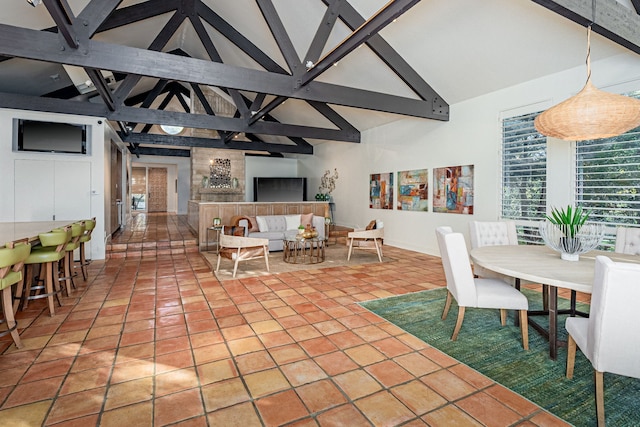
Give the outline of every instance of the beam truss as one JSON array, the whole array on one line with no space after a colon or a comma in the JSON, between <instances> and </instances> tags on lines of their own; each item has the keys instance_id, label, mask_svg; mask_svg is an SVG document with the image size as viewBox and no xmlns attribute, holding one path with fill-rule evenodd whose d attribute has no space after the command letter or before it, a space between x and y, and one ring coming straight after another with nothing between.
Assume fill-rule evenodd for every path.
<instances>
[{"instance_id":1,"label":"beam truss","mask_svg":"<svg viewBox=\"0 0 640 427\"><path fill-rule=\"evenodd\" d=\"M434 92L376 33L420 0L393 0L368 22L360 17L346 0L323 0L328 8L303 61L316 63L309 71L301 62L271 0L256 1L288 65L289 73L280 66L200 0L151 0L118 9L123 0L91 0L76 18L72 14L66 0L43 0L57 27L42 32L0 24L0 55L84 67L103 101L105 106L89 102L56 100L50 98L3 96L0 105L43 111L62 112L100 116L117 122L126 138L137 146L148 141L140 135L126 134L129 128L122 122L144 123L143 134L147 133L152 124L164 124L217 130L222 137L211 144L226 144L226 148L280 152L313 153L313 148L304 138L360 142L360 132L327 104L333 104L448 121L448 105L441 100L439 109L433 109ZM330 65L364 42L380 56L392 52L391 59L383 59L422 99L407 98L314 81ZM147 50L100 42L90 39L94 34L137 22L166 13L173 13ZM279 123L269 113L288 98L303 99L339 129L328 129ZM204 46L211 61L173 55L161 51L187 17ZM260 65L265 71L234 67L224 64L203 23L212 27ZM230 95L237 109L235 118L217 117L202 95L200 85L219 87ZM187 104L174 88L169 91L158 110L148 108L167 85L175 84L186 90L179 82L184 82L200 100L207 114L189 114ZM353 34L322 59L318 59L338 18L354 30ZM132 108L128 98L142 77L157 78L156 88L146 94L140 108ZM124 77L115 92L111 91L99 70L109 70ZM256 134L285 136L292 141L292 145L265 143ZM161 111L173 96L180 101L186 113ZM247 134L251 142L234 141L233 135L240 132ZM247 99L240 91L256 93L254 99ZM276 96L274 100L263 106L267 94ZM184 137L171 137L173 142Z\"/></svg>"}]
</instances>

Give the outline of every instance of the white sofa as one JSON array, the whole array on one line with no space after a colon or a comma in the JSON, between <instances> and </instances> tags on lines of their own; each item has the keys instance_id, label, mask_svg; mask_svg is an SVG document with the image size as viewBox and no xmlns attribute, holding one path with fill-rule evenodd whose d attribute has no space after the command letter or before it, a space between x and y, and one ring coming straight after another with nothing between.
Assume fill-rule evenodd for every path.
<instances>
[{"instance_id":1,"label":"white sofa","mask_svg":"<svg viewBox=\"0 0 640 427\"><path fill-rule=\"evenodd\" d=\"M264 238L269 239L269 251L283 251L283 240L286 234L295 235L298 233L298 228L301 223L301 218L306 215L297 214L295 215L275 215L257 216L256 219L260 231L252 231L248 219L243 219L239 220L238 225L245 227L245 235L249 237ZM313 215L310 225L315 227L319 238L325 238L325 228L324 217Z\"/></svg>"}]
</instances>

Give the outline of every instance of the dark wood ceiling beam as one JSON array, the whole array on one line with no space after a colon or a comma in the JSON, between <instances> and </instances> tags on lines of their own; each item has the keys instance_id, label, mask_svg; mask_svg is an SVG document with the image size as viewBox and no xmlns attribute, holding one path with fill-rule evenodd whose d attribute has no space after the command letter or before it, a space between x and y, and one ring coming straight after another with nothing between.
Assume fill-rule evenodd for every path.
<instances>
[{"instance_id":1,"label":"dark wood ceiling beam","mask_svg":"<svg viewBox=\"0 0 640 427\"><path fill-rule=\"evenodd\" d=\"M147 1L115 10L98 28L95 32L102 32L151 18L171 12L176 10L180 4L180 0L159 0L157 1ZM98 0L101 2L104 0Z\"/></svg>"},{"instance_id":2,"label":"dark wood ceiling beam","mask_svg":"<svg viewBox=\"0 0 640 427\"><path fill-rule=\"evenodd\" d=\"M233 140L228 143L219 138L213 139L197 137L191 137L149 134L133 133L126 135L119 133L124 142L149 145L162 145L213 148L222 148L242 150L264 151L286 153L313 154L313 147L310 145L303 146L260 142L237 141Z\"/></svg>"},{"instance_id":3,"label":"dark wood ceiling beam","mask_svg":"<svg viewBox=\"0 0 640 427\"><path fill-rule=\"evenodd\" d=\"M260 49L207 6L200 1L197 6L197 11L200 17L236 46L267 71L282 74L287 74L287 71L274 61Z\"/></svg>"},{"instance_id":4,"label":"dark wood ceiling beam","mask_svg":"<svg viewBox=\"0 0 640 427\"><path fill-rule=\"evenodd\" d=\"M12 108L32 111L51 112L99 117L103 117L109 120L129 122L156 124L160 123L168 125L217 130L221 129L226 131L292 137L308 138L350 142L360 142L360 134L355 132L279 123L260 122L250 126L242 119L178 112L143 109L135 107L120 106L114 111L109 111L104 104L97 103L65 100L7 93L0 92L0 108Z\"/></svg>"},{"instance_id":5,"label":"dark wood ceiling beam","mask_svg":"<svg viewBox=\"0 0 640 427\"><path fill-rule=\"evenodd\" d=\"M344 130L348 130L357 131L357 129L349 122L345 119L329 106L327 104L315 101L309 101L308 103L315 109L340 129Z\"/></svg>"},{"instance_id":6,"label":"dark wood ceiling beam","mask_svg":"<svg viewBox=\"0 0 640 427\"><path fill-rule=\"evenodd\" d=\"M390 45L377 33L369 39L366 44L382 61L422 99L431 103L431 113L440 120L448 120L449 116L449 108L448 104ZM340 17L343 23L353 31L363 24L366 20L347 1L343 1L340 10ZM338 0L322 0L326 5L330 5Z\"/></svg>"},{"instance_id":7,"label":"dark wood ceiling beam","mask_svg":"<svg viewBox=\"0 0 640 427\"><path fill-rule=\"evenodd\" d=\"M219 87L226 87L258 93L265 92L297 99L321 101L326 103L426 118L444 119L441 114L433 114L429 103L419 100L315 81L297 90L293 87L293 77L274 73L237 67L193 58L185 58L165 53L89 40L87 48L88 54L70 50L62 51L58 49L57 37L49 33L0 24L0 55L8 55L57 63L89 67L179 81L185 81L185 76L189 76L192 82Z\"/></svg>"},{"instance_id":8,"label":"dark wood ceiling beam","mask_svg":"<svg viewBox=\"0 0 640 427\"><path fill-rule=\"evenodd\" d=\"M116 107L112 92L107 83L100 70L89 68L84 68L85 71L96 89L96 90L109 110L115 111Z\"/></svg>"},{"instance_id":9,"label":"dark wood ceiling beam","mask_svg":"<svg viewBox=\"0 0 640 427\"><path fill-rule=\"evenodd\" d=\"M640 51L640 16L636 13L629 13L629 9L615 0L598 0L595 11L597 16L593 17L592 2L581 0L531 0L534 2L578 24L586 27L593 22L592 30L597 33L622 46L640 55Z\"/></svg>"},{"instance_id":10,"label":"dark wood ceiling beam","mask_svg":"<svg viewBox=\"0 0 640 427\"><path fill-rule=\"evenodd\" d=\"M56 24L58 31L63 37L69 47L76 49L79 47L79 43L78 38L74 29L74 25L75 17L66 0L44 0L43 2L49 13Z\"/></svg>"},{"instance_id":11,"label":"dark wood ceiling beam","mask_svg":"<svg viewBox=\"0 0 640 427\"><path fill-rule=\"evenodd\" d=\"M109 17L122 2L122 0L92 0L80 13L75 20L83 24L80 30L79 30L85 38L91 38L99 28Z\"/></svg>"},{"instance_id":12,"label":"dark wood ceiling beam","mask_svg":"<svg viewBox=\"0 0 640 427\"><path fill-rule=\"evenodd\" d=\"M296 74L301 65L300 59L286 30L271 0L256 0L259 8L286 62L292 75Z\"/></svg>"},{"instance_id":13,"label":"dark wood ceiling beam","mask_svg":"<svg viewBox=\"0 0 640 427\"><path fill-rule=\"evenodd\" d=\"M199 38L211 60L216 62L223 63L222 59L200 19L199 16L191 15L189 18ZM236 107L242 116L247 118L248 110L242 99L241 93L234 89L227 89Z\"/></svg>"},{"instance_id":14,"label":"dark wood ceiling beam","mask_svg":"<svg viewBox=\"0 0 640 427\"><path fill-rule=\"evenodd\" d=\"M258 121L274 109L276 108L289 98L282 96L278 96L271 101L266 105L256 112L251 114L251 116L248 121L249 124L252 124Z\"/></svg>"},{"instance_id":15,"label":"dark wood ceiling beam","mask_svg":"<svg viewBox=\"0 0 640 427\"><path fill-rule=\"evenodd\" d=\"M250 113L252 113L258 111L261 107L263 102L264 102L266 95L265 93L258 93L254 99L251 103L250 107Z\"/></svg>"},{"instance_id":16,"label":"dark wood ceiling beam","mask_svg":"<svg viewBox=\"0 0 640 427\"><path fill-rule=\"evenodd\" d=\"M360 26L348 37L324 56L301 77L301 86L305 85L319 76L336 63L380 31L420 1L421 0L392 0L368 20Z\"/></svg>"},{"instance_id":17,"label":"dark wood ceiling beam","mask_svg":"<svg viewBox=\"0 0 640 427\"><path fill-rule=\"evenodd\" d=\"M176 157L191 157L191 150L179 149L163 148L153 147L149 147L133 146L136 148L130 148L130 151L138 157L141 155L157 156Z\"/></svg>"},{"instance_id":18,"label":"dark wood ceiling beam","mask_svg":"<svg viewBox=\"0 0 640 427\"><path fill-rule=\"evenodd\" d=\"M328 6L305 56L303 61L303 65L307 64L310 61L315 64L321 56L325 46L337 20L339 16L342 3L342 0L336 0Z\"/></svg>"},{"instance_id":19,"label":"dark wood ceiling beam","mask_svg":"<svg viewBox=\"0 0 640 427\"><path fill-rule=\"evenodd\" d=\"M631 0L631 2L637 14L640 14L640 0Z\"/></svg>"},{"instance_id":20,"label":"dark wood ceiling beam","mask_svg":"<svg viewBox=\"0 0 640 427\"><path fill-rule=\"evenodd\" d=\"M158 34L151 44L148 49L150 51L160 51L167 43L185 19L185 16L177 12L172 15L172 16L167 23ZM119 85L115 92L115 99L121 104L123 104L125 100L143 76L140 74L134 73L127 76ZM120 61L126 61L130 58L123 56ZM179 79L170 79L173 80L181 80Z\"/></svg>"}]
</instances>

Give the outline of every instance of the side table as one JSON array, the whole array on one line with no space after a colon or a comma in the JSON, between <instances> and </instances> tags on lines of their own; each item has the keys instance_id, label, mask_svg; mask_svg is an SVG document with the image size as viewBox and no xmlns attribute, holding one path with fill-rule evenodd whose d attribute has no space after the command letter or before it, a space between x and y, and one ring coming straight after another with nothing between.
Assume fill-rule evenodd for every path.
<instances>
[{"instance_id":1,"label":"side table","mask_svg":"<svg viewBox=\"0 0 640 427\"><path fill-rule=\"evenodd\" d=\"M206 251L209 252L209 240L210 242L209 235L210 231L214 231L215 233L215 240L213 241L213 245L215 245L216 253L218 252L219 248L220 237L220 233L224 227L220 226L212 226L207 228L206 237Z\"/></svg>"}]
</instances>

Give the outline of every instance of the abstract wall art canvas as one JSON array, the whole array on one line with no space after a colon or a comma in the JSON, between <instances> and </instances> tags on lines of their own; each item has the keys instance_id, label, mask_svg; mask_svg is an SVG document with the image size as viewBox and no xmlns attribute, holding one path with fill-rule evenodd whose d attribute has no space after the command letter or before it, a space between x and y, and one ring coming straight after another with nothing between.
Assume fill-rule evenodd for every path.
<instances>
[{"instance_id":1,"label":"abstract wall art canvas","mask_svg":"<svg viewBox=\"0 0 640 427\"><path fill-rule=\"evenodd\" d=\"M474 173L474 165L467 165L465 166L455 166L439 168L435 168L433 174L433 211L447 213L473 214L474 199L473 195Z\"/></svg>"},{"instance_id":2,"label":"abstract wall art canvas","mask_svg":"<svg viewBox=\"0 0 640 427\"><path fill-rule=\"evenodd\" d=\"M377 209L393 209L393 173L370 174L370 208Z\"/></svg>"},{"instance_id":3,"label":"abstract wall art canvas","mask_svg":"<svg viewBox=\"0 0 640 427\"><path fill-rule=\"evenodd\" d=\"M398 210L417 211L428 211L428 169L420 169L416 170L401 171L397 172L397 179L398 193L396 206Z\"/></svg>"}]
</instances>

